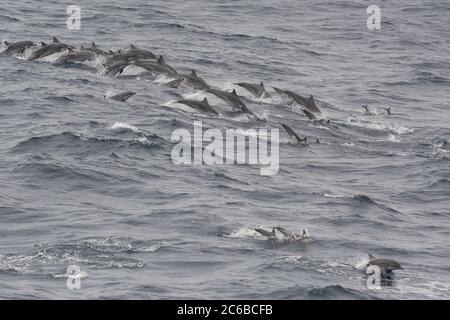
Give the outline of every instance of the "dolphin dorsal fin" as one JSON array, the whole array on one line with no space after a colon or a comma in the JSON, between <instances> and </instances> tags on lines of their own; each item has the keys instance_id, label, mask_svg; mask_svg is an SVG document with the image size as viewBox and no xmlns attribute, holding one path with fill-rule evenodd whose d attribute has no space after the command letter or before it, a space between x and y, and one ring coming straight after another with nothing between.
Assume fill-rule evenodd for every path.
<instances>
[{"instance_id":1,"label":"dolphin dorsal fin","mask_svg":"<svg viewBox=\"0 0 450 320\"><path fill-rule=\"evenodd\" d=\"M307 235L306 231L307 230L303 229L302 235L305 236Z\"/></svg>"},{"instance_id":2,"label":"dolphin dorsal fin","mask_svg":"<svg viewBox=\"0 0 450 320\"><path fill-rule=\"evenodd\" d=\"M160 55L158 59L158 64L163 65L165 64L165 61L162 55Z\"/></svg>"},{"instance_id":3,"label":"dolphin dorsal fin","mask_svg":"<svg viewBox=\"0 0 450 320\"><path fill-rule=\"evenodd\" d=\"M261 80L260 87L263 88L264 88L264 85L262 81Z\"/></svg>"},{"instance_id":4,"label":"dolphin dorsal fin","mask_svg":"<svg viewBox=\"0 0 450 320\"><path fill-rule=\"evenodd\" d=\"M232 93L236 96L237 96L237 93L235 89L233 89Z\"/></svg>"},{"instance_id":5,"label":"dolphin dorsal fin","mask_svg":"<svg viewBox=\"0 0 450 320\"><path fill-rule=\"evenodd\" d=\"M53 43L60 43L60 41L55 37L53 37Z\"/></svg>"},{"instance_id":6,"label":"dolphin dorsal fin","mask_svg":"<svg viewBox=\"0 0 450 320\"><path fill-rule=\"evenodd\" d=\"M43 42L41 42L41 44L43 47L48 45L46 44L48 43Z\"/></svg>"},{"instance_id":7,"label":"dolphin dorsal fin","mask_svg":"<svg viewBox=\"0 0 450 320\"><path fill-rule=\"evenodd\" d=\"M195 70L192 70L191 75L196 78L197 78L197 74L196 74Z\"/></svg>"},{"instance_id":8,"label":"dolphin dorsal fin","mask_svg":"<svg viewBox=\"0 0 450 320\"><path fill-rule=\"evenodd\" d=\"M369 259L375 259L375 258L372 254L368 253Z\"/></svg>"},{"instance_id":9,"label":"dolphin dorsal fin","mask_svg":"<svg viewBox=\"0 0 450 320\"><path fill-rule=\"evenodd\" d=\"M204 104L209 106L209 104L207 98L205 97L202 102Z\"/></svg>"},{"instance_id":10,"label":"dolphin dorsal fin","mask_svg":"<svg viewBox=\"0 0 450 320\"><path fill-rule=\"evenodd\" d=\"M11 44L7 41L4 41L4 43L7 47L8 46Z\"/></svg>"},{"instance_id":11,"label":"dolphin dorsal fin","mask_svg":"<svg viewBox=\"0 0 450 320\"><path fill-rule=\"evenodd\" d=\"M132 50L137 49L132 43L130 46L130 47Z\"/></svg>"},{"instance_id":12,"label":"dolphin dorsal fin","mask_svg":"<svg viewBox=\"0 0 450 320\"><path fill-rule=\"evenodd\" d=\"M314 99L315 98L311 95L309 99L311 102L311 103L315 103Z\"/></svg>"},{"instance_id":13,"label":"dolphin dorsal fin","mask_svg":"<svg viewBox=\"0 0 450 320\"><path fill-rule=\"evenodd\" d=\"M91 47L96 48L97 47L95 43L95 42L92 41L91 43Z\"/></svg>"},{"instance_id":14,"label":"dolphin dorsal fin","mask_svg":"<svg viewBox=\"0 0 450 320\"><path fill-rule=\"evenodd\" d=\"M272 228L271 236L272 235L274 237L276 237L276 233L275 228Z\"/></svg>"}]
</instances>

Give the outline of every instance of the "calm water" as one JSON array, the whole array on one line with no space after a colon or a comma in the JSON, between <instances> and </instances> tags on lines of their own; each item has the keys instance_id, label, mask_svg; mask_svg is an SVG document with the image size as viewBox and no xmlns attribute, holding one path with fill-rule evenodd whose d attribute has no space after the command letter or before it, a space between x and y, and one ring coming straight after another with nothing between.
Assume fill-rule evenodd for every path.
<instances>
[{"instance_id":1,"label":"calm water","mask_svg":"<svg viewBox=\"0 0 450 320\"><path fill-rule=\"evenodd\" d=\"M131 44L163 54L177 70L187 72L193 68L212 85L229 90L236 81L264 82L271 93L271 85L306 95L313 94L333 125L316 125L307 120L296 104L289 104L280 97L256 99L242 89L237 91L251 110L267 120L266 124L239 117L211 117L187 111L174 102L181 97L200 99L206 96L204 92L160 86L163 80L131 69L118 77L106 77L95 69L98 65L71 67L51 66L55 58L31 62L22 57L0 57L0 298L116 298L125 299L208 298L333 299L337 298L428 299L450 299L450 159L445 142L450 136L450 5L448 1L381 1L382 29L373 33L366 28L366 1L269 0L261 1L142 1L76 1L83 11L81 31L66 29L66 8L75 1L3 0L0 13L0 40L51 41L51 35L77 47L94 41L103 49L127 48ZM301 135L318 138L323 142L304 148L288 144L286 132L281 131L280 170L276 176L260 176L258 167L247 165L209 166L175 166L171 160L171 133L178 128L192 129L194 120L202 120L205 128L279 128L279 122L286 122ZM397 271L394 285L375 292L367 289L365 275L359 268L369 253L398 260L406 270ZM251 228L279 225L294 231L306 229L312 238L308 243L272 244L257 236ZM80 290L67 290L65 276L67 265L78 265L86 273ZM102 99L106 92L137 91L127 103ZM225 105L223 101L207 95L212 105ZM366 115L360 106L367 103L373 115ZM391 117L382 108L392 106Z\"/></svg>"}]
</instances>

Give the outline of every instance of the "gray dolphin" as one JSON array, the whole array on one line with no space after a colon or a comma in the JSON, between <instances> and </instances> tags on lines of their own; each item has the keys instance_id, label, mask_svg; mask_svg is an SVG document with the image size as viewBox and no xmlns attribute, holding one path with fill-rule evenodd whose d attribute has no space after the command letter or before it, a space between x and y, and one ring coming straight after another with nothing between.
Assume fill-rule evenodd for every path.
<instances>
[{"instance_id":1,"label":"gray dolphin","mask_svg":"<svg viewBox=\"0 0 450 320\"><path fill-rule=\"evenodd\" d=\"M50 44L41 43L44 45L42 47L34 52L29 59L31 61L42 58L67 50L71 51L75 49L74 47L60 42L56 37L53 37L53 42Z\"/></svg>"},{"instance_id":2,"label":"gray dolphin","mask_svg":"<svg viewBox=\"0 0 450 320\"><path fill-rule=\"evenodd\" d=\"M181 74L180 73L179 78L183 78L186 83L192 87L197 90L205 90L209 89L209 86L204 79L200 77L196 74L195 70L192 70L191 74Z\"/></svg>"},{"instance_id":3,"label":"gray dolphin","mask_svg":"<svg viewBox=\"0 0 450 320\"><path fill-rule=\"evenodd\" d=\"M8 55L19 54L23 54L25 50L34 46L36 45L33 42L29 41L21 41L13 43L10 43L6 41L3 42L6 46L6 50L5 50L0 54Z\"/></svg>"},{"instance_id":4,"label":"gray dolphin","mask_svg":"<svg viewBox=\"0 0 450 320\"><path fill-rule=\"evenodd\" d=\"M129 50L126 51L113 54L111 58L109 59L120 60L127 60L136 59L134 60L141 59L143 60L148 59L156 59L156 56L150 51L136 48L134 45L131 45Z\"/></svg>"},{"instance_id":5,"label":"gray dolphin","mask_svg":"<svg viewBox=\"0 0 450 320\"><path fill-rule=\"evenodd\" d=\"M121 74L126 67L130 65L130 62L125 60L119 60L115 61L113 63L105 64L105 69L104 74L108 76L114 76L118 74Z\"/></svg>"},{"instance_id":6,"label":"gray dolphin","mask_svg":"<svg viewBox=\"0 0 450 320\"><path fill-rule=\"evenodd\" d=\"M134 59L129 62L134 65L142 68L155 74L164 74L171 77L176 77L177 73L173 68L167 65L163 64L164 63L159 60L157 62L146 60L134 60Z\"/></svg>"},{"instance_id":7,"label":"gray dolphin","mask_svg":"<svg viewBox=\"0 0 450 320\"><path fill-rule=\"evenodd\" d=\"M242 82L240 83L234 83L237 85L244 88L245 89L250 92L256 97L259 98L263 96L264 95L268 96L268 94L265 89L263 82L259 83L261 84L257 84L249 83Z\"/></svg>"},{"instance_id":8,"label":"gray dolphin","mask_svg":"<svg viewBox=\"0 0 450 320\"><path fill-rule=\"evenodd\" d=\"M90 51L94 53L99 56L107 56L111 55L111 52L108 52L101 49L97 47L97 45L93 42L91 42L91 46L89 47L85 47L81 46L81 49L85 51Z\"/></svg>"},{"instance_id":9,"label":"gray dolphin","mask_svg":"<svg viewBox=\"0 0 450 320\"><path fill-rule=\"evenodd\" d=\"M369 252L369 261L366 266L367 267L371 266L372 265L378 266L380 269L381 273L390 273L395 270L403 269L400 264L396 261L392 259L384 258L376 258L372 255Z\"/></svg>"},{"instance_id":10,"label":"gray dolphin","mask_svg":"<svg viewBox=\"0 0 450 320\"><path fill-rule=\"evenodd\" d=\"M61 64L80 62L91 61L95 60L96 56L96 54L91 51L82 50L78 51L74 51L70 52L63 56L62 56L56 60L53 64L56 65L63 65Z\"/></svg>"},{"instance_id":11,"label":"gray dolphin","mask_svg":"<svg viewBox=\"0 0 450 320\"><path fill-rule=\"evenodd\" d=\"M287 230L287 229L280 227L276 227L275 229L281 233L285 238L286 240L291 241L300 241L309 238L306 232L307 231L303 229L301 234L297 234Z\"/></svg>"},{"instance_id":12,"label":"gray dolphin","mask_svg":"<svg viewBox=\"0 0 450 320\"><path fill-rule=\"evenodd\" d=\"M296 134L294 130L291 129L288 125L281 123L280 123L289 136L289 143L292 144L307 144L307 137L303 138L301 138Z\"/></svg>"},{"instance_id":13,"label":"gray dolphin","mask_svg":"<svg viewBox=\"0 0 450 320\"><path fill-rule=\"evenodd\" d=\"M242 101L237 94L235 89L231 92L226 91L212 88L208 88L206 91L218 97L224 101L232 107L239 108L245 113L253 115L253 114Z\"/></svg>"},{"instance_id":14,"label":"gray dolphin","mask_svg":"<svg viewBox=\"0 0 450 320\"><path fill-rule=\"evenodd\" d=\"M209 104L207 98L203 98L205 99L203 101L191 100L186 100L184 99L176 101L179 103L184 104L196 110L204 113L218 115L218 114Z\"/></svg>"},{"instance_id":15,"label":"gray dolphin","mask_svg":"<svg viewBox=\"0 0 450 320\"><path fill-rule=\"evenodd\" d=\"M385 107L387 108L383 108L387 113L389 115L393 114L391 112L391 107Z\"/></svg>"},{"instance_id":16,"label":"gray dolphin","mask_svg":"<svg viewBox=\"0 0 450 320\"><path fill-rule=\"evenodd\" d=\"M309 112L318 116L321 115L321 110L318 108L312 95L308 98L304 97L286 89L285 93L296 102L300 105L306 108Z\"/></svg>"},{"instance_id":17,"label":"gray dolphin","mask_svg":"<svg viewBox=\"0 0 450 320\"><path fill-rule=\"evenodd\" d=\"M112 99L117 101L124 102L128 100L131 97L137 93L128 91L126 92L125 92L109 97L109 99Z\"/></svg>"},{"instance_id":18,"label":"gray dolphin","mask_svg":"<svg viewBox=\"0 0 450 320\"><path fill-rule=\"evenodd\" d=\"M275 87L271 87L280 95L287 95L287 92L286 94L285 90Z\"/></svg>"},{"instance_id":19,"label":"gray dolphin","mask_svg":"<svg viewBox=\"0 0 450 320\"><path fill-rule=\"evenodd\" d=\"M266 230L258 228L253 230L257 232L260 234L265 237L269 238L269 240L276 240L276 235L275 228L272 228L272 231L270 232Z\"/></svg>"},{"instance_id":20,"label":"gray dolphin","mask_svg":"<svg viewBox=\"0 0 450 320\"><path fill-rule=\"evenodd\" d=\"M184 78L179 78L163 84L163 86L166 86L172 88L178 88L178 87L181 83L182 82L184 81Z\"/></svg>"}]
</instances>

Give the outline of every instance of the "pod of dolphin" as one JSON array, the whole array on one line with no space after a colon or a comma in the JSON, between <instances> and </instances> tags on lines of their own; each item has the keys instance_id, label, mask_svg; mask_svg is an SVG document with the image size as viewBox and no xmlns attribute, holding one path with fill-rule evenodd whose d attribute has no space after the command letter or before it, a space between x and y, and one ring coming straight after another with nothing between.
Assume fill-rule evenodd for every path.
<instances>
[{"instance_id":1,"label":"pod of dolphin","mask_svg":"<svg viewBox=\"0 0 450 320\"><path fill-rule=\"evenodd\" d=\"M24 54L27 49L35 49L27 60L32 61L45 58L54 54L65 53L52 63L56 66L93 61L100 57L105 60L103 64L104 70L103 74L107 76L121 75L125 68L129 66L135 66L143 69L155 75L164 75L172 79L163 85L172 88L178 88L180 84L184 83L193 89L203 91L219 98L232 107L234 113L241 113L257 121L262 121L257 115L250 111L235 90L231 92L212 87L193 70L186 74L180 73L166 62L162 55L157 56L150 51L131 45L129 49L116 51L100 49L93 41L88 47L82 46L78 49L73 46L63 43L53 36L53 41L49 44L42 42L38 45L31 41L21 41L13 43L6 41L2 42L6 48L0 55L6 55L10 56ZM322 118L322 113L313 96L305 97L288 90L273 87L276 94L287 97L299 105L305 116L313 122L324 123L330 123L330 120ZM253 230L270 242L289 242L304 241L310 238L304 229L299 235L278 226L270 230L259 228ZM366 268L373 265L379 267L382 274L390 274L393 270L403 269L397 261L385 258L376 258L369 253L369 260L366 264ZM177 100L177 102L186 105L199 112L214 116L219 114L209 103L206 97L202 101L186 99ZM251 83L239 82L234 84L248 91L256 98L270 97L270 93L266 91L263 82L257 83ZM294 130L284 123L279 123L288 135L290 144L307 145L307 137L300 137ZM127 91L107 97L117 101L124 102L137 93ZM363 106L366 115L372 114L367 105ZM388 115L391 115L391 108L384 108ZM316 138L316 144L321 142Z\"/></svg>"}]
</instances>

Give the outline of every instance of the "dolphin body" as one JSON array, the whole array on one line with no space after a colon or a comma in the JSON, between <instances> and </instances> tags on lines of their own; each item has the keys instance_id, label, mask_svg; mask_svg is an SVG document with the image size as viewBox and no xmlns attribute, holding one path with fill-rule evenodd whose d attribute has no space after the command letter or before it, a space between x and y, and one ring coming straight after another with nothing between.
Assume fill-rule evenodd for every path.
<instances>
[{"instance_id":1,"label":"dolphin body","mask_svg":"<svg viewBox=\"0 0 450 320\"><path fill-rule=\"evenodd\" d=\"M89 51L94 53L98 56L107 56L111 55L111 53L103 50L97 47L97 45L93 42L91 42L91 46L89 47L85 47L81 46L81 50L85 51Z\"/></svg>"},{"instance_id":2,"label":"dolphin body","mask_svg":"<svg viewBox=\"0 0 450 320\"><path fill-rule=\"evenodd\" d=\"M130 60L135 59L133 60L143 59L141 60L150 59L156 59L156 56L150 51L142 49L139 49L133 45L131 45L130 49L124 52L114 53L110 59L117 60Z\"/></svg>"},{"instance_id":3,"label":"dolphin body","mask_svg":"<svg viewBox=\"0 0 450 320\"><path fill-rule=\"evenodd\" d=\"M306 98L288 90L283 91L291 98L300 105L304 107L310 113L316 116L317 119L321 114L321 111L317 106L313 96L312 95L308 98Z\"/></svg>"},{"instance_id":4,"label":"dolphin body","mask_svg":"<svg viewBox=\"0 0 450 320\"><path fill-rule=\"evenodd\" d=\"M278 226L279 227L273 227L271 231L259 228L253 230L255 231L264 237L268 238L269 241L274 242L290 242L303 241L308 239L309 237L304 229L301 234L297 234L286 229Z\"/></svg>"},{"instance_id":5,"label":"dolphin body","mask_svg":"<svg viewBox=\"0 0 450 320\"><path fill-rule=\"evenodd\" d=\"M163 84L163 86L166 86L172 88L178 88L178 87L181 83L182 82L184 81L184 78L179 78Z\"/></svg>"},{"instance_id":6,"label":"dolphin body","mask_svg":"<svg viewBox=\"0 0 450 320\"><path fill-rule=\"evenodd\" d=\"M206 90L206 91L218 97L223 100L232 107L237 108L241 108L242 112L253 115L253 114L241 100L234 89L233 90L232 92L211 88L210 88Z\"/></svg>"},{"instance_id":7,"label":"dolphin body","mask_svg":"<svg viewBox=\"0 0 450 320\"><path fill-rule=\"evenodd\" d=\"M159 74L164 74L171 77L175 77L177 75L177 71L165 63L165 62L162 56L161 55L157 62L150 61L146 60L131 60L131 64L142 68L152 73Z\"/></svg>"},{"instance_id":8,"label":"dolphin body","mask_svg":"<svg viewBox=\"0 0 450 320\"><path fill-rule=\"evenodd\" d=\"M307 144L307 137L303 138L301 138L297 135L295 131L291 129L288 125L281 123L280 123L289 136L289 143L292 144L300 144L304 145Z\"/></svg>"},{"instance_id":9,"label":"dolphin body","mask_svg":"<svg viewBox=\"0 0 450 320\"><path fill-rule=\"evenodd\" d=\"M71 51L75 49L74 47L60 42L56 37L53 37L53 43L49 44L42 43L42 47L34 52L29 59L31 61L42 58L67 50Z\"/></svg>"},{"instance_id":10,"label":"dolphin body","mask_svg":"<svg viewBox=\"0 0 450 320\"><path fill-rule=\"evenodd\" d=\"M379 267L382 274L391 273L395 270L403 269L400 264L396 261L392 259L384 258L375 258L373 255L369 254L369 261L366 266L367 267L371 266L372 265L377 266Z\"/></svg>"},{"instance_id":11,"label":"dolphin body","mask_svg":"<svg viewBox=\"0 0 450 320\"><path fill-rule=\"evenodd\" d=\"M111 99L122 102L126 102L129 98L135 95L137 93L128 91L126 92L125 92L109 97L109 99Z\"/></svg>"},{"instance_id":12,"label":"dolphin body","mask_svg":"<svg viewBox=\"0 0 450 320\"><path fill-rule=\"evenodd\" d=\"M73 51L57 59L53 64L56 65L62 65L68 63L73 63L80 62L91 61L95 60L96 56L96 54L91 51L82 50L78 51Z\"/></svg>"},{"instance_id":13,"label":"dolphin body","mask_svg":"<svg viewBox=\"0 0 450 320\"><path fill-rule=\"evenodd\" d=\"M126 67L130 65L130 62L126 60L118 60L108 64L104 64L105 68L105 70L104 74L108 76L114 76L118 74L121 74Z\"/></svg>"},{"instance_id":14,"label":"dolphin body","mask_svg":"<svg viewBox=\"0 0 450 320\"><path fill-rule=\"evenodd\" d=\"M36 45L33 42L29 41L23 41L12 43L10 43L6 41L4 41L4 45L5 44L7 48L1 54L5 55L22 54L26 51L25 50Z\"/></svg>"},{"instance_id":15,"label":"dolphin body","mask_svg":"<svg viewBox=\"0 0 450 320\"><path fill-rule=\"evenodd\" d=\"M252 93L255 97L260 98L264 95L268 96L268 94L265 89L263 82L259 83L261 84L257 84L247 83L242 82L240 83L234 83L237 85L243 88Z\"/></svg>"},{"instance_id":16,"label":"dolphin body","mask_svg":"<svg viewBox=\"0 0 450 320\"><path fill-rule=\"evenodd\" d=\"M210 87L204 79L200 77L196 74L195 70L192 70L191 74L179 74L179 78L183 78L186 83L192 87L197 90L206 90L210 88Z\"/></svg>"},{"instance_id":17,"label":"dolphin body","mask_svg":"<svg viewBox=\"0 0 450 320\"><path fill-rule=\"evenodd\" d=\"M183 104L184 104L194 109L203 113L218 115L217 111L214 110L209 104L207 98L203 98L205 99L203 101L191 100L179 100L176 102Z\"/></svg>"}]
</instances>

